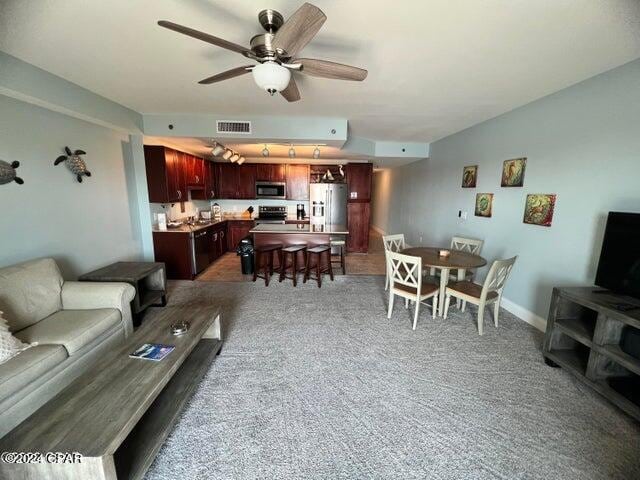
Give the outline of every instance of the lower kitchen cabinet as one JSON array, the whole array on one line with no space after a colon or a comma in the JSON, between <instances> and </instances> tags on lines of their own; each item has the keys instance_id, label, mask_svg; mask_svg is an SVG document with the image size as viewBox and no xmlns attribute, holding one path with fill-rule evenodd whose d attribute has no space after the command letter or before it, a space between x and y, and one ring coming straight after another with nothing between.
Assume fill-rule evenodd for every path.
<instances>
[{"instance_id":1,"label":"lower kitchen cabinet","mask_svg":"<svg viewBox=\"0 0 640 480\"><path fill-rule=\"evenodd\" d=\"M228 220L228 238L227 247L228 251L235 251L240 240L245 237L249 235L249 231L253 228L254 224L254 220Z\"/></svg>"},{"instance_id":2,"label":"lower kitchen cabinet","mask_svg":"<svg viewBox=\"0 0 640 480\"><path fill-rule=\"evenodd\" d=\"M368 252L369 237L370 207L370 203L347 203L347 218L349 234L347 238L347 252L364 253Z\"/></svg>"},{"instance_id":3,"label":"lower kitchen cabinet","mask_svg":"<svg viewBox=\"0 0 640 480\"><path fill-rule=\"evenodd\" d=\"M174 279L192 280L212 263L227 252L227 230L229 222L225 221L193 232L153 232L153 239L156 262L164 262L166 266L167 278Z\"/></svg>"}]
</instances>

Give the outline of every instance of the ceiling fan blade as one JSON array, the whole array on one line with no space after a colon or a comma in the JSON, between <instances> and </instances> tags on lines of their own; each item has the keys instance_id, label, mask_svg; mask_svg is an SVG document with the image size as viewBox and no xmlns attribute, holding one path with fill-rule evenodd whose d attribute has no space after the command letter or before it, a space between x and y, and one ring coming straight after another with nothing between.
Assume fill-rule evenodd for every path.
<instances>
[{"instance_id":1,"label":"ceiling fan blade","mask_svg":"<svg viewBox=\"0 0 640 480\"><path fill-rule=\"evenodd\" d=\"M277 31L274 39L271 45L278 51L282 51L288 57L292 57L311 41L326 20L326 15L317 7L308 3L304 3L297 11L293 13Z\"/></svg>"},{"instance_id":2,"label":"ceiling fan blade","mask_svg":"<svg viewBox=\"0 0 640 480\"><path fill-rule=\"evenodd\" d=\"M253 66L249 65L235 68L212 76L204 79L198 82L200 84L206 85L218 82L236 77L250 72Z\"/></svg>"},{"instance_id":3,"label":"ceiling fan blade","mask_svg":"<svg viewBox=\"0 0 640 480\"><path fill-rule=\"evenodd\" d=\"M194 29L167 21L163 20L158 21L158 25L177 32L206 42L238 53L244 54L251 53L249 49L240 45L234 43Z\"/></svg>"},{"instance_id":4,"label":"ceiling fan blade","mask_svg":"<svg viewBox=\"0 0 640 480\"><path fill-rule=\"evenodd\" d=\"M280 92L283 97L289 102L294 102L300 100L300 93L294 78L292 74L290 81L288 85L284 90Z\"/></svg>"},{"instance_id":5,"label":"ceiling fan blade","mask_svg":"<svg viewBox=\"0 0 640 480\"><path fill-rule=\"evenodd\" d=\"M368 71L364 69L325 60L311 59L300 58L295 60L291 63L298 63L302 65L300 72L311 76L342 80L357 81L362 81L367 77Z\"/></svg>"}]
</instances>

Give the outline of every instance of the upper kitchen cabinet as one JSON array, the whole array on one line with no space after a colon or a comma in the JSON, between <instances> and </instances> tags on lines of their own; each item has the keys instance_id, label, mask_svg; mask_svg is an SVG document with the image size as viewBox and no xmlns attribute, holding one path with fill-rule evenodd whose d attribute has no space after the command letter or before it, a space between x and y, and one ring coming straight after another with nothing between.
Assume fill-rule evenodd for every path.
<instances>
[{"instance_id":1,"label":"upper kitchen cabinet","mask_svg":"<svg viewBox=\"0 0 640 480\"><path fill-rule=\"evenodd\" d=\"M309 165L297 164L289 164L286 169L286 195L288 200L298 200L300 201L309 200Z\"/></svg>"},{"instance_id":2,"label":"upper kitchen cabinet","mask_svg":"<svg viewBox=\"0 0 640 480\"><path fill-rule=\"evenodd\" d=\"M204 160L187 153L183 153L184 168L186 181L187 186L198 187L204 187Z\"/></svg>"},{"instance_id":3,"label":"upper kitchen cabinet","mask_svg":"<svg viewBox=\"0 0 640 480\"><path fill-rule=\"evenodd\" d=\"M238 194L237 198L242 199L256 199L256 189L255 185L256 181L256 164L244 164L236 167L239 171L238 186L237 190Z\"/></svg>"},{"instance_id":4,"label":"upper kitchen cabinet","mask_svg":"<svg viewBox=\"0 0 640 480\"><path fill-rule=\"evenodd\" d=\"M204 182L202 190L191 190L191 198L193 199L206 200L218 198L218 187L216 183L215 164L211 161L203 160L203 172Z\"/></svg>"},{"instance_id":5,"label":"upper kitchen cabinet","mask_svg":"<svg viewBox=\"0 0 640 480\"><path fill-rule=\"evenodd\" d=\"M348 189L348 202L369 202L371 198L371 190L373 165L369 163L348 163L345 168L345 172Z\"/></svg>"},{"instance_id":6,"label":"upper kitchen cabinet","mask_svg":"<svg viewBox=\"0 0 640 480\"><path fill-rule=\"evenodd\" d=\"M187 191L183 167L176 151L163 146L144 146L146 172L149 198L150 203L167 203L187 201Z\"/></svg>"},{"instance_id":7,"label":"upper kitchen cabinet","mask_svg":"<svg viewBox=\"0 0 640 480\"><path fill-rule=\"evenodd\" d=\"M218 186L217 198L226 199L255 199L256 168L255 164L249 164L239 165L231 163L216 163L215 168L216 182Z\"/></svg>"},{"instance_id":8,"label":"upper kitchen cabinet","mask_svg":"<svg viewBox=\"0 0 640 480\"><path fill-rule=\"evenodd\" d=\"M264 164L260 163L256 165L256 181L263 182L286 182L286 165L282 164Z\"/></svg>"}]
</instances>

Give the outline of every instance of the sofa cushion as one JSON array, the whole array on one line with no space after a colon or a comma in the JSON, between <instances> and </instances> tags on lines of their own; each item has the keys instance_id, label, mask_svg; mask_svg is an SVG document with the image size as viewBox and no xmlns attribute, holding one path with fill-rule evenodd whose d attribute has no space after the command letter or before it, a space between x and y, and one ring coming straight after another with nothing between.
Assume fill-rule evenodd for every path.
<instances>
[{"instance_id":1,"label":"sofa cushion","mask_svg":"<svg viewBox=\"0 0 640 480\"><path fill-rule=\"evenodd\" d=\"M6 321L3 316L3 312L0 310L0 365L4 363L17 355L21 352L31 347L32 345L23 343L10 332Z\"/></svg>"},{"instance_id":2,"label":"sofa cushion","mask_svg":"<svg viewBox=\"0 0 640 480\"><path fill-rule=\"evenodd\" d=\"M7 398L45 374L57 365L61 363L68 357L65 348L60 345L40 345L29 348L4 363L0 365L0 400Z\"/></svg>"},{"instance_id":3,"label":"sofa cushion","mask_svg":"<svg viewBox=\"0 0 640 480\"><path fill-rule=\"evenodd\" d=\"M41 344L55 344L64 345L70 357L83 347L104 333L121 325L121 315L118 309L111 308L83 310L62 310L27 328L16 333L15 336L26 342L37 342Z\"/></svg>"},{"instance_id":4,"label":"sofa cushion","mask_svg":"<svg viewBox=\"0 0 640 480\"><path fill-rule=\"evenodd\" d=\"M5 311L5 317L9 324L10 331L15 332L30 326L54 313L62 308L61 297L61 289L63 280L59 270L54 260L49 258L30 261L0 269L0 310Z\"/></svg>"}]
</instances>

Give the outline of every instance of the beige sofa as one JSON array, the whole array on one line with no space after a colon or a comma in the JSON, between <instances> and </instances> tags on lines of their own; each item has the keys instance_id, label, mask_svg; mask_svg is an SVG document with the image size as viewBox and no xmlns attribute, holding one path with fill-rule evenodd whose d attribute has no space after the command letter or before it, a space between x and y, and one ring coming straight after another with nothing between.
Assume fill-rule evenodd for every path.
<instances>
[{"instance_id":1,"label":"beige sofa","mask_svg":"<svg viewBox=\"0 0 640 480\"><path fill-rule=\"evenodd\" d=\"M134 287L122 283L64 282L54 259L39 259L0 269L0 308L8 322L12 333L23 342L39 343L0 365L0 437L4 435L60 391L99 358L133 332L130 304L135 294Z\"/></svg>"}]
</instances>

